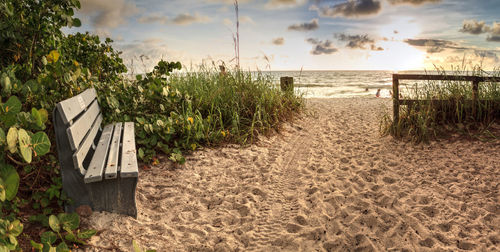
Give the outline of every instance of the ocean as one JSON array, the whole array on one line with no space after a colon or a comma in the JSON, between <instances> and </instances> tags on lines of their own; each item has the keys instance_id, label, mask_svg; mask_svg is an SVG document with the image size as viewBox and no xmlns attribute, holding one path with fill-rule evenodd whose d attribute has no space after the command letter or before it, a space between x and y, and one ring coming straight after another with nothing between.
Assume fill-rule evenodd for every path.
<instances>
[{"instance_id":1,"label":"ocean","mask_svg":"<svg viewBox=\"0 0 500 252\"><path fill-rule=\"evenodd\" d=\"M338 98L361 97L375 97L378 89L381 89L381 97L389 98L391 96L389 92L392 88L392 71L273 71L268 72L273 78L273 82L279 84L281 76L288 76L294 78L294 83L295 91L303 95L307 98ZM399 72L400 73L424 73L419 71Z\"/></svg>"}]
</instances>

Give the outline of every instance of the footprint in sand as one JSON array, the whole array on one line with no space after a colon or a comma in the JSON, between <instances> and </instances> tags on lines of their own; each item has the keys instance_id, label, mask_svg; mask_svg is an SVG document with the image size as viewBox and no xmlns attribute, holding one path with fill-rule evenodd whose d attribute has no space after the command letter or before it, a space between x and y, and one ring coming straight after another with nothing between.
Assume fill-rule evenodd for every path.
<instances>
[{"instance_id":1,"label":"footprint in sand","mask_svg":"<svg viewBox=\"0 0 500 252\"><path fill-rule=\"evenodd\" d=\"M305 217L300 215L299 215L295 217L294 220L294 221L300 225L304 226L307 225L308 222L307 221Z\"/></svg>"},{"instance_id":2,"label":"footprint in sand","mask_svg":"<svg viewBox=\"0 0 500 252\"><path fill-rule=\"evenodd\" d=\"M302 231L302 227L296 224L290 223L289 222L286 226L286 228L287 232L292 233L298 233L301 229Z\"/></svg>"},{"instance_id":3,"label":"footprint in sand","mask_svg":"<svg viewBox=\"0 0 500 252\"><path fill-rule=\"evenodd\" d=\"M388 177L384 177L382 180L386 183L388 184L392 184L396 182L396 179Z\"/></svg>"}]
</instances>

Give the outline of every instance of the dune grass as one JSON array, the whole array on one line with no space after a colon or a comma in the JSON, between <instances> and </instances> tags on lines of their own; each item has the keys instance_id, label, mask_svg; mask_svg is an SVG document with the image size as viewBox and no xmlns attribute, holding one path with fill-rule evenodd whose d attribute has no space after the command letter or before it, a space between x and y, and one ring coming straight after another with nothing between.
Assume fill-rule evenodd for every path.
<instances>
[{"instance_id":1,"label":"dune grass","mask_svg":"<svg viewBox=\"0 0 500 252\"><path fill-rule=\"evenodd\" d=\"M472 93L472 83L468 81L426 81L413 83L401 92L402 96L400 99L413 99L421 101L414 106L401 106L399 121L395 122L390 114L384 114L381 120L380 128L382 135L391 135L397 138L405 138L417 142L426 142L430 140L446 136L454 132L481 138L485 136L496 137L488 130L493 123L498 123L500 118L500 82L479 82L479 101L476 114L473 114ZM477 67L469 71L462 69L455 69L449 72L442 69L437 69L438 75L458 75L481 76L500 77L500 69L488 72ZM441 100L447 102L435 103L424 103L423 100Z\"/></svg>"},{"instance_id":2,"label":"dune grass","mask_svg":"<svg viewBox=\"0 0 500 252\"><path fill-rule=\"evenodd\" d=\"M274 84L271 76L260 72L254 73L248 71L234 70L223 74L210 67L203 67L198 70L182 74L175 74L169 77L170 84L181 92L190 95L192 109L197 111L202 118L210 118L211 122L206 130L217 132L227 130L232 135L232 139L241 144L252 142L257 134L265 133L272 129L278 130L282 122L290 119L303 108L303 100L301 96L290 92L283 92Z\"/></svg>"}]
</instances>

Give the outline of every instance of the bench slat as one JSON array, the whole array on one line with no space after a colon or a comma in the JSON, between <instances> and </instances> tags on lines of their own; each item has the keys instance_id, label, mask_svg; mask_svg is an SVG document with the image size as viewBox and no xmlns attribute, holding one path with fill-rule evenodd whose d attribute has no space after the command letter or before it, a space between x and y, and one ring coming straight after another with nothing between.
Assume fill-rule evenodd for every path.
<instances>
[{"instance_id":1,"label":"bench slat","mask_svg":"<svg viewBox=\"0 0 500 252\"><path fill-rule=\"evenodd\" d=\"M67 129L67 132L71 148L74 151L78 149L82 141L87 134L90 130L96 118L100 113L99 105L96 100L87 111L72 125ZM101 125L97 125L98 128Z\"/></svg>"},{"instance_id":2,"label":"bench slat","mask_svg":"<svg viewBox=\"0 0 500 252\"><path fill-rule=\"evenodd\" d=\"M95 152L94 156L93 156L86 174L84 180L85 183L89 183L102 181L103 177L104 169L109 148L110 142L112 136L114 125L110 123L110 125L105 126L102 133Z\"/></svg>"},{"instance_id":3,"label":"bench slat","mask_svg":"<svg viewBox=\"0 0 500 252\"><path fill-rule=\"evenodd\" d=\"M91 147L98 132L103 119L101 114L99 114L97 118L92 125L88 135L85 139L80 147L73 155L73 160L75 169L79 169L82 175L85 175L86 170L83 166L83 164L84 160L88 153Z\"/></svg>"},{"instance_id":4,"label":"bench slat","mask_svg":"<svg viewBox=\"0 0 500 252\"><path fill-rule=\"evenodd\" d=\"M64 124L67 124L83 111L95 100L97 96L95 88L90 88L78 95L60 102L57 105L58 110L63 120Z\"/></svg>"},{"instance_id":5,"label":"bench slat","mask_svg":"<svg viewBox=\"0 0 500 252\"><path fill-rule=\"evenodd\" d=\"M110 146L109 151L108 159L105 171L105 179L113 179L117 178L117 171L118 173L120 143L122 130L122 123L116 123L114 129L113 135Z\"/></svg>"},{"instance_id":6,"label":"bench slat","mask_svg":"<svg viewBox=\"0 0 500 252\"><path fill-rule=\"evenodd\" d=\"M121 168L120 175L123 179L123 177L138 177L138 167L136 155L134 125L133 121L124 123L124 128L122 146L122 151Z\"/></svg>"}]
</instances>

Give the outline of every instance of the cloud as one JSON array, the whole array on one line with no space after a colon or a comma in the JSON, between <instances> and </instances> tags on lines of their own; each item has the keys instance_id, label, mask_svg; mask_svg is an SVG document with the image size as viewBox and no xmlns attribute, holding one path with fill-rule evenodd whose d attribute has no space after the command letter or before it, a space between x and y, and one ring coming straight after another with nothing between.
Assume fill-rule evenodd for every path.
<instances>
[{"instance_id":1,"label":"cloud","mask_svg":"<svg viewBox=\"0 0 500 252\"><path fill-rule=\"evenodd\" d=\"M211 18L207 17L208 16L203 16L197 13L196 13L193 15L192 15L188 13L182 13L184 14L180 14L173 19L172 20L173 23L179 25L189 25L195 23L206 23L211 21Z\"/></svg>"},{"instance_id":2,"label":"cloud","mask_svg":"<svg viewBox=\"0 0 500 252\"><path fill-rule=\"evenodd\" d=\"M138 22L141 23L145 24L154 23L166 24L168 21L169 20L168 17L160 15L161 14L154 14L147 16L143 16L138 19Z\"/></svg>"},{"instance_id":3,"label":"cloud","mask_svg":"<svg viewBox=\"0 0 500 252\"><path fill-rule=\"evenodd\" d=\"M280 37L273 39L272 42L274 45L283 45L285 43L285 39L283 37Z\"/></svg>"},{"instance_id":4,"label":"cloud","mask_svg":"<svg viewBox=\"0 0 500 252\"><path fill-rule=\"evenodd\" d=\"M367 49L366 46L369 45L368 49L375 51L380 51L384 50L384 49L375 45L375 41L367 35L348 35L340 33L341 34L336 34L335 36L338 40L343 42L347 42L346 47L353 49Z\"/></svg>"},{"instance_id":5,"label":"cloud","mask_svg":"<svg viewBox=\"0 0 500 252\"><path fill-rule=\"evenodd\" d=\"M251 17L247 16L241 16L239 19L240 23L246 24L244 23L251 24L255 24L255 22Z\"/></svg>"},{"instance_id":6,"label":"cloud","mask_svg":"<svg viewBox=\"0 0 500 252\"><path fill-rule=\"evenodd\" d=\"M458 30L465 33L469 33L474 35L478 35L484 33L488 33L488 35L486 39L486 41L493 42L500 42L500 23L494 22L493 22L492 26L490 26L486 25L484 21L470 20L464 20L462 29Z\"/></svg>"},{"instance_id":7,"label":"cloud","mask_svg":"<svg viewBox=\"0 0 500 252\"><path fill-rule=\"evenodd\" d=\"M109 0L105 1L99 0L81 0L81 4L82 8L78 12L90 17L91 22L94 27L102 33L107 33L108 29L115 28L127 22L127 18L136 14L139 13L139 10L135 4L135 3L124 0Z\"/></svg>"},{"instance_id":8,"label":"cloud","mask_svg":"<svg viewBox=\"0 0 500 252\"><path fill-rule=\"evenodd\" d=\"M314 5L310 7L310 10L317 10L320 16L328 17L332 17L343 16L349 18L357 18L362 16L366 16L376 14L381 10L381 5L380 1L376 0L348 0L347 2L336 4L332 6L318 7Z\"/></svg>"},{"instance_id":9,"label":"cloud","mask_svg":"<svg viewBox=\"0 0 500 252\"><path fill-rule=\"evenodd\" d=\"M389 2L390 3L394 5L400 4L404 4L419 5L427 3L438 3L442 1L440 0L388 0Z\"/></svg>"},{"instance_id":10,"label":"cloud","mask_svg":"<svg viewBox=\"0 0 500 252\"><path fill-rule=\"evenodd\" d=\"M497 52L489 50L476 50L475 52L475 56L481 58L485 58L490 59L497 63L500 62L500 60L497 54Z\"/></svg>"},{"instance_id":11,"label":"cloud","mask_svg":"<svg viewBox=\"0 0 500 252\"><path fill-rule=\"evenodd\" d=\"M311 54L315 55L328 54L326 55L332 54L338 51L338 49L334 47L333 43L330 40L322 41L312 38L310 38L306 40L306 41L314 45L313 49L311 52Z\"/></svg>"},{"instance_id":12,"label":"cloud","mask_svg":"<svg viewBox=\"0 0 500 252\"><path fill-rule=\"evenodd\" d=\"M471 48L461 47L456 43L451 41L446 40L434 39L406 39L404 42L412 46L419 47L424 47L426 48L428 53L436 53L444 51L446 49L453 49L462 50L469 49Z\"/></svg>"},{"instance_id":13,"label":"cloud","mask_svg":"<svg viewBox=\"0 0 500 252\"><path fill-rule=\"evenodd\" d=\"M268 9L285 8L293 7L304 4L304 3L308 1L304 0L270 0L266 3L265 7Z\"/></svg>"},{"instance_id":14,"label":"cloud","mask_svg":"<svg viewBox=\"0 0 500 252\"><path fill-rule=\"evenodd\" d=\"M491 28L488 29L490 33L491 34L487 37L487 41L492 42L500 42L500 23L494 22Z\"/></svg>"},{"instance_id":15,"label":"cloud","mask_svg":"<svg viewBox=\"0 0 500 252\"><path fill-rule=\"evenodd\" d=\"M316 18L314 19L313 19L309 22L299 24L295 24L288 27L288 30L303 31L310 31L318 29L319 27L318 19Z\"/></svg>"},{"instance_id":16,"label":"cloud","mask_svg":"<svg viewBox=\"0 0 500 252\"><path fill-rule=\"evenodd\" d=\"M500 36L498 35L492 35L487 37L487 41L492 42L500 42Z\"/></svg>"},{"instance_id":17,"label":"cloud","mask_svg":"<svg viewBox=\"0 0 500 252\"><path fill-rule=\"evenodd\" d=\"M460 32L473 34L475 35L487 32L489 29L489 28L486 24L485 26L485 22L483 21L478 22L477 20L464 20L463 23L462 29L459 30Z\"/></svg>"}]
</instances>

